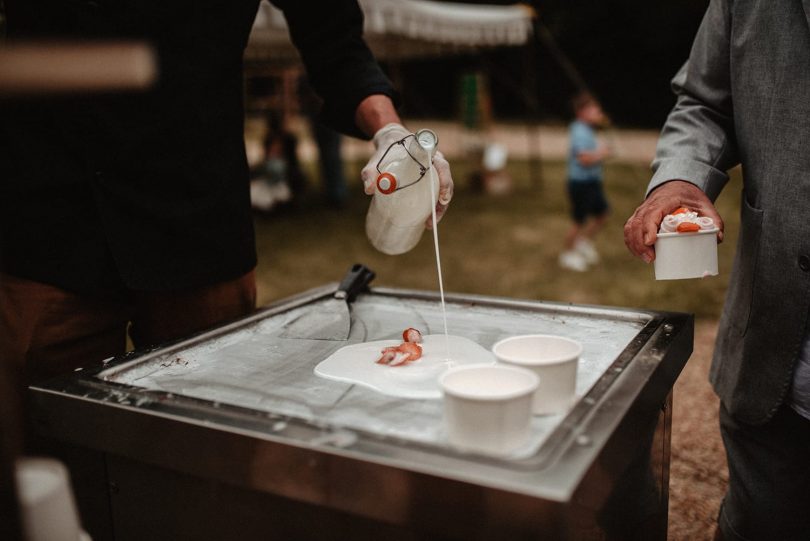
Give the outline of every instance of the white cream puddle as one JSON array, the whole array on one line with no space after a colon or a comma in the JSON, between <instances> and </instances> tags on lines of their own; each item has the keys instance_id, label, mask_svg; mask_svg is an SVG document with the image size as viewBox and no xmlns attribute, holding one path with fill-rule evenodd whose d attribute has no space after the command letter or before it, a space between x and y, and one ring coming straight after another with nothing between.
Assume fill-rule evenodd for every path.
<instances>
[{"instance_id":1,"label":"white cream puddle","mask_svg":"<svg viewBox=\"0 0 810 541\"><path fill-rule=\"evenodd\" d=\"M420 359L400 366L392 366L377 364L382 348L400 345L400 341L390 340L378 341L349 345L338 350L316 366L314 371L316 375L328 379L361 385L390 396L412 399L441 399L442 393L438 383L439 377L448 369L452 367L475 364L495 364L495 357L491 352L469 339L457 335L424 335L422 344L423 354Z\"/></svg>"}]
</instances>

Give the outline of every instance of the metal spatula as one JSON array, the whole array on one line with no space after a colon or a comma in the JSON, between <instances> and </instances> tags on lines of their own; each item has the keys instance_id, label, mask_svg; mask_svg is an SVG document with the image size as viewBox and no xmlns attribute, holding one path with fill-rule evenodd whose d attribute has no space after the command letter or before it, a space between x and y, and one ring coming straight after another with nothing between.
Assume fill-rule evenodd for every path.
<instances>
[{"instance_id":1,"label":"metal spatula","mask_svg":"<svg viewBox=\"0 0 810 541\"><path fill-rule=\"evenodd\" d=\"M309 311L287 323L280 333L280 337L296 339L327 340L347 340L350 332L351 322L349 303L353 302L358 293L366 289L371 280L375 277L375 273L362 264L355 264L349 269L332 297L326 301L314 304Z\"/></svg>"}]
</instances>

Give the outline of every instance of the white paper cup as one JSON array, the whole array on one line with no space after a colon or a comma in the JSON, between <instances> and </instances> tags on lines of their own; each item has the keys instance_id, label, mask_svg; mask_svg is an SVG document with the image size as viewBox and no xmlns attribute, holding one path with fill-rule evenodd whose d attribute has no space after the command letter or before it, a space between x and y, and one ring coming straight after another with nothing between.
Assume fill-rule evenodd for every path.
<instances>
[{"instance_id":1,"label":"white paper cup","mask_svg":"<svg viewBox=\"0 0 810 541\"><path fill-rule=\"evenodd\" d=\"M504 454L515 450L528 441L532 396L540 381L533 372L517 368L495 365L469 365L448 370L439 380L444 393L444 421L448 441L453 445L464 450L493 454Z\"/></svg>"},{"instance_id":2,"label":"white paper cup","mask_svg":"<svg viewBox=\"0 0 810 541\"><path fill-rule=\"evenodd\" d=\"M560 336L536 334L516 336L504 339L495 344L492 349L499 363L531 370L539 377L540 383L534 394L532 410L534 414L554 414L566 411L574 401L578 360L582 352L582 346L579 342Z\"/></svg>"},{"instance_id":3,"label":"white paper cup","mask_svg":"<svg viewBox=\"0 0 810 541\"><path fill-rule=\"evenodd\" d=\"M718 275L717 250L717 240L716 236L719 230L715 228L691 233L658 233L655 245L655 254L654 267L656 280L686 279Z\"/></svg>"},{"instance_id":4,"label":"white paper cup","mask_svg":"<svg viewBox=\"0 0 810 541\"><path fill-rule=\"evenodd\" d=\"M81 530L76 506L70 486L68 472L64 465L56 460L44 458L26 458L18 459L16 466L16 478L23 525L28 541L75 541L90 540L89 536Z\"/></svg>"}]
</instances>

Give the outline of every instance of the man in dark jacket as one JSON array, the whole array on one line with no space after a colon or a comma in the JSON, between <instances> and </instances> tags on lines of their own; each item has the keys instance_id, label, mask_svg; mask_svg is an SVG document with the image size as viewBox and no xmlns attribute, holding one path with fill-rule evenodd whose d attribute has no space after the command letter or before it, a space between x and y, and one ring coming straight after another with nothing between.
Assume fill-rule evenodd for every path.
<instances>
[{"instance_id":1,"label":"man in dark jacket","mask_svg":"<svg viewBox=\"0 0 810 541\"><path fill-rule=\"evenodd\" d=\"M741 163L743 175L740 234L728 292L720 323L710 379L721 400L720 424L729 464L729 485L719 518L718 537L729 539L808 539L810 532L810 331L807 324L810 305L810 116L810 2L787 2L712 0L696 38L688 61L672 82L679 98L662 131L647 198L625 225L625 241L631 251L649 263L654 257L655 234L664 215L679 207L686 207L713 218L722 230L722 222L712 203L728 180L727 169Z\"/></svg>"},{"instance_id":2,"label":"man in dark jacket","mask_svg":"<svg viewBox=\"0 0 810 541\"><path fill-rule=\"evenodd\" d=\"M260 0L215 1L123 2L112 0L6 0L9 39L147 40L155 48L159 69L158 83L147 92L16 103L3 112L0 130L0 346L4 362L14 363L31 380L69 371L81 364L95 362L123 351L127 329L137 347L174 339L250 312L255 305L255 250L243 132L242 55ZM362 39L363 16L355 0L316 1L276 1L285 13L292 37L305 63L313 85L324 100L323 120L344 133L364 138L401 128L392 100L395 93ZM453 186L447 167L440 168L445 207Z\"/></svg>"}]
</instances>

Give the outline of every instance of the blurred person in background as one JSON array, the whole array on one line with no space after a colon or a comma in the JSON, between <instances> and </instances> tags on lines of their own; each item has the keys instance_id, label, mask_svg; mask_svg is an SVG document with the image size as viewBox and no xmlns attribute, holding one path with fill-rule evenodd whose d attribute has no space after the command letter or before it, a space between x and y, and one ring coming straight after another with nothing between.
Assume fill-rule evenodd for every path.
<instances>
[{"instance_id":1,"label":"blurred person in background","mask_svg":"<svg viewBox=\"0 0 810 541\"><path fill-rule=\"evenodd\" d=\"M249 313L254 309L256 257L244 136L242 56L260 0L141 3L47 0L6 0L8 39L27 40L144 40L153 45L160 70L158 83L148 92L21 102L0 112L0 349L4 359L26 382L64 373L124 352L127 331L136 347L170 341ZM394 108L395 92L362 39L363 15L355 0L322 2L278 0L314 87L323 99L322 120L345 134L373 139L377 150L362 174L367 193L374 193L372 170L386 147L408 134ZM452 195L452 180L446 162L438 153L440 190L439 216L443 214Z\"/></svg>"},{"instance_id":2,"label":"blurred person in background","mask_svg":"<svg viewBox=\"0 0 810 541\"><path fill-rule=\"evenodd\" d=\"M307 119L309 128L318 150L318 156L319 170L324 197L327 205L333 208L341 208L345 206L349 194L344 171L344 164L342 154L342 135L319 118L318 112L322 102L305 77L300 77L298 88L298 94L302 110Z\"/></svg>"},{"instance_id":3,"label":"blurred person in background","mask_svg":"<svg viewBox=\"0 0 810 541\"><path fill-rule=\"evenodd\" d=\"M285 128L282 115L275 111L267 115L266 123L267 129L263 143L264 157L261 163L252 173L250 189L251 204L256 211L268 212L279 205L290 202L294 197L298 197L305 191L306 181L299 162L297 154L298 138L291 132Z\"/></svg>"},{"instance_id":4,"label":"blurred person in background","mask_svg":"<svg viewBox=\"0 0 810 541\"><path fill-rule=\"evenodd\" d=\"M759 539L804 540L810 538L810 330L807 323L810 310L810 27L810 2L734 2L730 0L712 0L696 37L688 61L671 82L678 99L662 130L646 199L625 224L625 242L632 253L649 263L655 258L654 245L661 219L675 209L683 206L713 219L723 235L723 221L712 204L728 181L727 170L741 163L743 180L740 232L723 313L720 322L709 379L721 400L720 428L727 454L730 482L718 517L717 540Z\"/></svg>"},{"instance_id":5,"label":"blurred person in background","mask_svg":"<svg viewBox=\"0 0 810 541\"><path fill-rule=\"evenodd\" d=\"M580 272L587 270L588 266L598 263L599 257L592 240L603 227L607 219L609 207L603 188L603 164L610 154L608 147L598 141L596 130L607 123L607 118L597 100L589 93L583 92L573 98L572 105L575 117L569 128L570 139L567 176L567 186L573 223L564 240L564 250L559 257L559 263L562 268Z\"/></svg>"}]
</instances>

